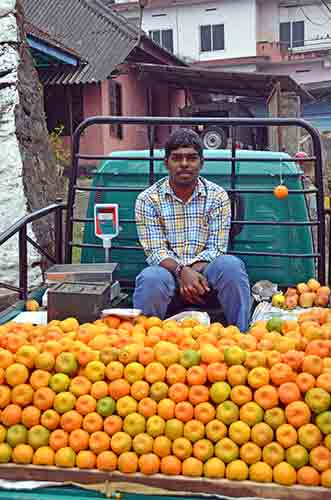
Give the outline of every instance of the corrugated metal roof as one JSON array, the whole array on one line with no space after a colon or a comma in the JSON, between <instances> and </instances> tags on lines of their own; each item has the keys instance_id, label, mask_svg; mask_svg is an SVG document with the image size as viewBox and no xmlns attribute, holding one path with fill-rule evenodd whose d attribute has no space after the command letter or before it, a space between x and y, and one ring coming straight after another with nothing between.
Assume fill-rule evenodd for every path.
<instances>
[{"instance_id":1,"label":"corrugated metal roof","mask_svg":"<svg viewBox=\"0 0 331 500\"><path fill-rule=\"evenodd\" d=\"M101 0L22 0L26 20L43 31L49 33L50 37L56 40L61 44L77 52L88 63L80 65L76 68L55 68L53 73L48 72L43 80L45 84L58 84L89 83L101 81L107 79L115 68L124 61L136 45L139 38L139 29L128 23L126 19L106 6Z\"/></svg>"}]
</instances>

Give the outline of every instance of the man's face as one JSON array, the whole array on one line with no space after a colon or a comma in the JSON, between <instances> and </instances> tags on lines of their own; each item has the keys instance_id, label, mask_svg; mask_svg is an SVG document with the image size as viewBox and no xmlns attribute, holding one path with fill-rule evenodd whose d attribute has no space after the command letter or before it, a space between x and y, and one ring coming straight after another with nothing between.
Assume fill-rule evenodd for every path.
<instances>
[{"instance_id":1,"label":"man's face","mask_svg":"<svg viewBox=\"0 0 331 500\"><path fill-rule=\"evenodd\" d=\"M203 159L201 159L197 151L192 147L181 147L172 151L167 159L165 159L165 164L168 170L170 180L173 184L181 186L187 186L194 185L200 173L203 163Z\"/></svg>"}]
</instances>

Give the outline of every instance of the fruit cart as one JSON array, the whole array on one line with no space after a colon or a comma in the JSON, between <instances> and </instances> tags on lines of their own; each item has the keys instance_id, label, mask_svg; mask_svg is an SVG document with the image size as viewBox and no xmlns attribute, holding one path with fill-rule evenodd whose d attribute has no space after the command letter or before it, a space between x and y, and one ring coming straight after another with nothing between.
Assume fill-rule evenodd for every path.
<instances>
[{"instance_id":1,"label":"fruit cart","mask_svg":"<svg viewBox=\"0 0 331 500\"><path fill-rule=\"evenodd\" d=\"M121 370L131 362L139 361L141 366L137 370L142 370L146 379L151 386L160 382L162 386L152 388L155 392L153 401L161 402L164 397L159 396L163 389L166 370L174 364L179 363L184 370L200 365L200 360L182 359L177 347L169 347L170 341L165 342L168 346L171 357L174 361L169 362L161 350L158 354L153 344L154 353L158 360L160 376L153 361L143 361L138 352L124 351L122 356L120 336L125 334L125 330L132 332L133 326L110 317L103 324L97 323L103 334L93 336L88 328L80 332L79 341L87 344L89 349L74 353L72 344L80 327L74 318L53 323L52 338L48 343L49 354L53 355L54 339L64 340L63 349L54 355L55 375L52 364L49 368L49 356L41 356L36 346L34 350L24 350L24 344L17 335L6 340L10 344L2 343L0 352L7 351L2 361L1 376L15 394L11 396L12 404L2 403L1 422L9 429L27 421L27 437L22 438L12 431L10 435L11 448L16 451L14 463L1 463L0 468L0 478L9 481L47 481L66 485L62 489L55 486L29 491L0 491L0 498L34 498L38 495L43 500L61 497L92 498L99 498L106 494L118 499L122 496L128 500L148 495L157 498L165 495L171 500L184 495L194 498L203 495L221 498L260 498L305 500L319 498L325 500L330 496L329 489L320 486L308 487L301 483L296 485L292 477L294 466L289 467L283 462L277 462L274 468L280 465L276 474L279 484L248 481L248 466L244 464L244 474L239 473L234 467L228 470L228 479L223 479L224 472L218 472L218 478L214 479L216 473L205 472L205 477L201 477L203 468L202 460L196 459L186 463L188 475L159 474L158 458L156 469L153 462L152 473L145 462L140 464L140 473L136 465L133 472L131 462L121 464L122 473L115 470L105 470L91 466L74 467L76 458L73 458L73 449L63 445L58 448L55 443L51 450L46 450L51 457L36 453L42 448L48 448L49 432L45 436L41 433L32 432L32 428L41 426L31 424L34 412L30 409L29 417L25 414L25 421L21 418L22 409L17 408L19 402L24 401L23 408L33 400L35 406L45 412L45 407L51 411L51 420L44 427L55 432L60 421L63 428L67 427L72 432L79 429L84 417L96 412L89 410L86 414L82 406L76 406L76 399L85 395L80 389L71 387L71 377L79 378L79 373L88 380L91 386L104 381L107 362L99 364L99 358L93 358L96 351L112 358L113 352L104 350L105 333L109 327L115 336L120 354L116 353L123 365ZM237 119L199 118L199 124L227 126L231 134L232 142L232 151L222 151L208 155L207 175L217 177L219 168L225 178L225 184L231 200L233 217L229 252L244 259L253 280L264 279L267 272L268 278L280 283L284 288L299 281L306 281L314 275L323 284L327 283L325 247L325 218L329 215L324 208L324 202L321 145L318 133L307 123L301 120L279 119ZM74 248L82 249L82 262L102 262L102 246L94 239L90 228L93 223L90 210L95 203L114 201L115 196L120 206L120 221L123 228L119 238L114 241L111 252L111 260L120 263L119 280L123 289L127 290L129 299L133 284L132 268L136 272L143 263L141 259L141 249L137 243L137 237L135 232L132 206L137 193L147 186L146 179L146 161L148 165L148 180L150 184L163 174L161 165L162 153L155 148L155 127L186 126L196 125L196 119L190 118L100 117L94 117L83 122L75 132L73 144L73 159L67 203L59 202L26 217L16 223L0 236L0 245L19 232L20 264L18 288L1 283L1 285L19 293L21 301L3 313L0 318L2 325L15 318L24 307L27 299L33 296L40 300L45 288L31 292L28 285L27 244L32 242L27 236L27 225L40 217L53 213L55 218L55 230L56 236L54 256L47 254L33 241L33 245L54 264L71 263ZM303 163L312 162L315 170L315 187L304 188L301 181L302 171L296 160L285 153L239 152L236 147L236 131L238 127L276 127L300 127L310 134L315 155L299 160ZM268 408L269 400L276 391L274 386L265 397L259 389L268 384L270 375L273 384L279 386L287 382L288 372L272 370L272 366L283 360L280 353L286 354L282 347L275 359L270 356L270 369L251 373L254 369L259 367L259 355L253 356L256 352L264 356L263 351L259 352L260 330L255 331L256 337L252 334L248 340L254 344L254 353L249 353L249 343L239 332L229 329L225 332L242 343L235 347L231 344L222 351L226 370L234 366L239 366L251 375L248 382L254 392L256 406L260 405L261 414ZM136 155L119 153L105 156L101 155L85 155L80 152L80 137L92 126L110 127L110 125L141 126L147 127L150 140L149 152L137 152ZM217 405L228 400L231 390L232 381L243 375L233 369L231 377L227 375L227 383L221 372L211 370L210 374L200 367L198 386L204 388L199 396L191 389L192 396L188 408L193 412L192 400L196 405L207 389L209 398ZM92 397L100 419L100 415L106 418L114 413L113 405L99 405L99 401L126 398L122 394L132 394L131 385L142 379L135 370L132 376L128 371L126 382L120 386L111 385L117 376L107 375L108 379L112 381L107 388L107 392L99 397L95 391ZM123 185L114 181L123 162L133 162L135 171L142 172L145 185L138 179L138 185ZM81 159L103 161L102 165L93 172L95 179L91 186L86 187L80 183L78 172ZM233 440L241 446L247 443L241 438L257 423L261 422L254 413L252 420L251 412L241 412L240 418L246 424L239 429L232 427ZM220 351L214 346L204 349L200 346L202 364L215 364L220 369ZM90 206L85 217L77 216L75 203L78 192L90 192ZM324 402L316 404L317 396L307 397L308 412L313 411L317 414L329 411L330 402L327 398L327 408ZM274 189L285 180L289 196L285 201L277 198L274 206ZM317 452L311 455L311 464L317 462L317 474L327 472L325 484L329 481L328 465L324 464L323 459L314 457ZM313 221L309 216L306 201L306 195L316 197L317 217ZM160 320L148 319L143 331L136 329L137 338L141 339L149 329L160 328ZM221 408L220 418L224 427L237 423L238 416L228 415L226 408ZM133 395L130 400L122 401L121 412L116 402L118 413L125 419L133 412L127 409L129 403L132 404ZM85 228L83 241L74 241L75 224L83 224ZM30 397L28 389L22 396L18 390L14 391L15 386L25 385L28 380L33 389ZM61 417L73 411L78 422L78 428ZM38 331L32 343L43 346L49 341L37 336L46 333ZM274 329L281 328L282 324L275 324L267 333L269 342L273 332L272 340L278 336ZM285 408L290 402L280 389L276 389ZM22 330L17 326L13 326L13 331L29 337L31 330ZM158 437L163 434L150 424L149 435ZM98 458L102 453L95 442L89 451L89 455L84 456L84 460L90 459L94 448L99 450ZM288 357L285 368L289 370L293 363L297 363L297 358ZM212 335L221 335L223 327L216 323ZM177 458L177 467L180 456L185 463L185 452L178 449L175 454ZM8 444L1 442L0 459L8 450ZM226 463L233 463L232 459L227 457L224 449L220 450L220 454ZM208 461L203 448L197 448L195 456L205 456L204 461ZM185 424L193 420L187 417L183 407L180 414ZM248 166L253 164L264 173L259 174L255 169L252 177ZM240 398L237 394L238 399L231 400L239 415ZM66 219L63 257L63 214L66 210ZM51 403L38 390L47 387ZM171 403L174 409L181 401L174 395ZM280 436L279 441L285 449L291 445L286 445L286 437ZM329 425L327 414L321 423L322 430ZM257 210L251 213L248 209L253 202L257 203ZM86 427L91 434L97 433L94 422L92 427ZM196 330L196 337L208 332L200 328ZM267 172L267 179L261 188L261 177ZM72 445L80 451L87 451L78 443ZM60 450L66 450L58 454L56 463L61 465L54 466L54 456ZM289 477L281 477L284 466L286 472L290 471ZM147 419L148 410L141 410L140 415ZM88 490L77 489L74 485L89 486ZM192 328L200 326L192 323L187 334L191 335ZM257 198L266 200L262 206L256 202ZM270 228L269 233L260 233L259 229ZM261 237L249 239L249 232ZM137 395L137 400L133 402L135 410L140 400ZM3 335L10 333L3 325ZM285 267L285 278L277 279L281 272L283 277ZM169 386L173 385L170 376L167 380ZM46 377L48 383L43 384L42 377ZM326 453L326 446L323 446L322 455ZM245 384L247 379L243 377L241 385ZM254 477L259 477L259 471L255 471ZM40 373L34 376L35 367ZM15 450L20 444L26 447ZM315 370L314 365L311 369L307 360L308 369ZM118 442L118 447L122 450L122 443ZM317 349L316 345L312 344L311 349ZM322 380L323 384L328 384L328 380ZM294 277L296 272L301 280ZM161 411L168 415L166 408ZM256 442L260 443L260 438L256 437ZM104 388L97 386L102 393ZM292 207L291 199L296 201ZM264 381L262 387L259 377ZM4 390L5 402L7 390ZM6 458L1 458L2 462L6 462ZM275 241L275 234L280 238ZM270 466L265 469L270 473ZM33 355L32 365L29 361ZM92 370L86 371L89 365ZM36 458L32 465L32 457ZM251 464L248 457L246 463ZM274 268L275 276L271 275ZM137 434L132 430L132 436ZM198 472L193 471L198 466ZM92 455L92 462L96 460ZM220 461L216 463L220 468ZM295 244L286 244L294 241ZM99 379L100 368L102 373ZM136 418L135 424L140 421ZM79 369L83 366L85 371ZM138 415L134 409L133 414ZM124 451L119 456L128 452ZM285 245L286 251L282 251ZM215 385L221 382L221 386ZM52 423L52 417L56 423ZM8 432L5 428L2 432ZM111 448L115 450L115 444ZM306 457L304 463L308 463ZM243 467L242 463L237 466ZM65 400L63 394L67 395ZM185 402L188 396L184 397Z\"/></svg>"}]
</instances>

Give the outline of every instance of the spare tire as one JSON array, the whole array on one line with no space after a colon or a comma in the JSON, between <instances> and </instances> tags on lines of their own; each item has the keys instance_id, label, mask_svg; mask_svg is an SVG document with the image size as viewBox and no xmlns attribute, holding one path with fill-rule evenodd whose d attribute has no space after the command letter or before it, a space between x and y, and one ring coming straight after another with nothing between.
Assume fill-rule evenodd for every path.
<instances>
[{"instance_id":1,"label":"spare tire","mask_svg":"<svg viewBox=\"0 0 331 500\"><path fill-rule=\"evenodd\" d=\"M227 145L227 135L225 131L221 128L217 126L210 126L205 129L201 135L201 139L203 143L204 149L215 149L213 150L225 148Z\"/></svg>"}]
</instances>

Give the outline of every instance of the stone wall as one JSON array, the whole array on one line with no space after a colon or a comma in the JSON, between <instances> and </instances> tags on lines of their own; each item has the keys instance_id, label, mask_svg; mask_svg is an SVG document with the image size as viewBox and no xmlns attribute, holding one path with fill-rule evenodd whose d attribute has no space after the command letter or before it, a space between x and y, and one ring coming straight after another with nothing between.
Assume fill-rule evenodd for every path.
<instances>
[{"instance_id":1,"label":"stone wall","mask_svg":"<svg viewBox=\"0 0 331 500\"><path fill-rule=\"evenodd\" d=\"M58 177L55 162L51 155L43 108L42 89L27 46L23 26L23 14L19 1L13 0L0 0L0 233L26 214L50 203L56 199ZM0 248L0 281L18 285L18 240L14 237ZM49 221L45 220L28 228L28 235L48 250L52 248L54 238ZM40 266L33 265L40 261L40 255L29 244L29 276L31 283L36 284L41 280ZM4 289L0 289L0 293L8 293Z\"/></svg>"}]
</instances>

